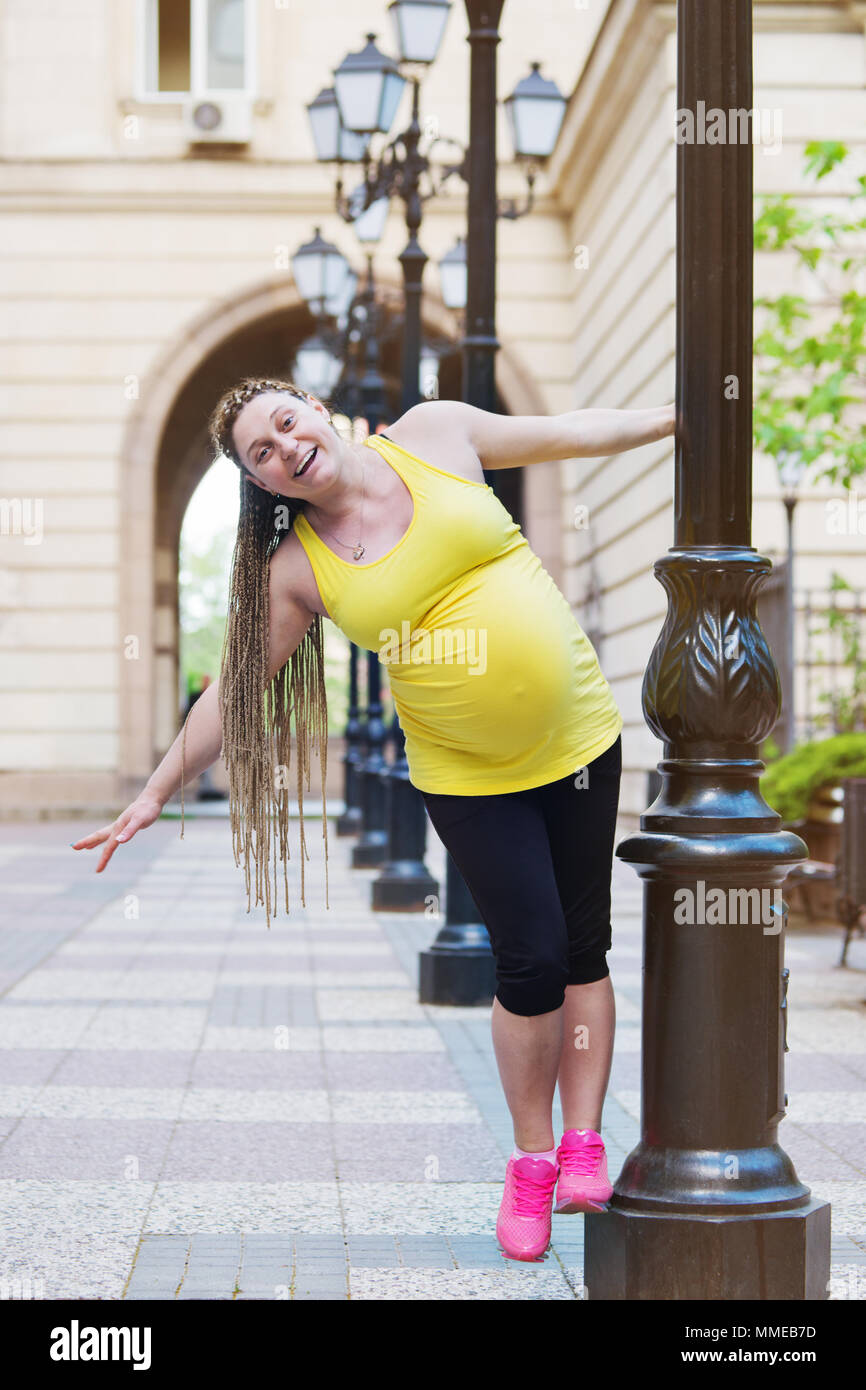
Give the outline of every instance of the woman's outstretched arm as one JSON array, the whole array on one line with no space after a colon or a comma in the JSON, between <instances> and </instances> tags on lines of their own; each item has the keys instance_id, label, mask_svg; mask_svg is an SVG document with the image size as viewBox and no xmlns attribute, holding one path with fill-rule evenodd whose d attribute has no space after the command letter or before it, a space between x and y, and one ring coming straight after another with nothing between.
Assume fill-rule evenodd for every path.
<instances>
[{"instance_id":1,"label":"woman's outstretched arm","mask_svg":"<svg viewBox=\"0 0 866 1390\"><path fill-rule=\"evenodd\" d=\"M110 824L74 843L73 849L90 849L105 845L95 872L102 872L118 845L129 841L137 831L150 825L159 818L165 803L181 788L181 763L183 755L183 780L185 787L218 759L222 746L218 681L208 686L192 707L186 721L186 741L184 750L182 729L136 799ZM282 668L303 639L314 616L293 593L291 556L286 545L280 544L271 559L269 569L269 678Z\"/></svg>"},{"instance_id":2,"label":"woman's outstretched arm","mask_svg":"<svg viewBox=\"0 0 866 1390\"><path fill-rule=\"evenodd\" d=\"M415 430L420 440L428 428L440 440L450 434L456 446L470 445L486 470L581 457L602 457L616 454L675 435L675 403L640 409L585 408L556 415L534 416L510 416L489 412L459 401L424 401L409 410L395 425L398 430L405 422L410 433Z\"/></svg>"}]
</instances>

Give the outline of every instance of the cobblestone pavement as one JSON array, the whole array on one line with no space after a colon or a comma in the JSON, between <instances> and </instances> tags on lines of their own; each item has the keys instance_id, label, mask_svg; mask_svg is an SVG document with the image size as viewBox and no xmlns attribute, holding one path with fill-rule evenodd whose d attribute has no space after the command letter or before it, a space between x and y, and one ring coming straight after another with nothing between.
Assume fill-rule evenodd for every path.
<instances>
[{"instance_id":1,"label":"cobblestone pavement","mask_svg":"<svg viewBox=\"0 0 866 1390\"><path fill-rule=\"evenodd\" d=\"M369 886L379 871L350 869L351 840L330 834L331 909L324 909L322 841L315 821L308 822L307 908L300 907L297 823L292 824L291 914L266 926L261 907L247 914L243 875L234 863L227 819L188 819L182 841L177 820L163 819L116 853L104 875L95 875L96 856L68 848L91 825L71 821L4 825L0 855L5 892L0 912L0 1297L104 1299L581 1299L583 1217L554 1215L552 1250L540 1265L519 1265L500 1255L493 1231L513 1136L490 1041L490 1009L422 1006L417 1001L417 955L436 935L440 923L424 915L372 913ZM866 1298L866 943L854 940L847 970L838 970L839 930L789 928L786 947L790 976L786 1083L790 1108L779 1134L803 1181L833 1205L833 1298ZM618 1014L615 1054L603 1125L612 1177L638 1138L641 953L640 885L631 868L616 861L612 966ZM444 850L430 829L427 865L444 882Z\"/></svg>"}]
</instances>

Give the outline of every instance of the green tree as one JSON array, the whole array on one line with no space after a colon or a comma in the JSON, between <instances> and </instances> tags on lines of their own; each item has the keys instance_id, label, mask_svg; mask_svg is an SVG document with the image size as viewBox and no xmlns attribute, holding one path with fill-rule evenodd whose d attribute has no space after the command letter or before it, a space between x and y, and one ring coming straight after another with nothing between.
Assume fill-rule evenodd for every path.
<instances>
[{"instance_id":1,"label":"green tree","mask_svg":"<svg viewBox=\"0 0 866 1390\"><path fill-rule=\"evenodd\" d=\"M814 307L804 295L791 293L756 298L754 421L754 442L760 450L774 457L780 469L791 456L799 457L805 473L851 488L853 480L866 471L866 426L852 421L852 407L863 403L866 372L866 297L858 288L866 273L866 255L856 247L866 229L866 175L855 176L843 211L813 211L786 194L763 197L754 228L755 250L794 253L811 282L813 301L831 308L831 322L821 332L816 331ZM850 151L839 141L812 141L804 149L804 171L816 184L843 165Z\"/></svg>"},{"instance_id":2,"label":"green tree","mask_svg":"<svg viewBox=\"0 0 866 1390\"><path fill-rule=\"evenodd\" d=\"M205 548L196 548L181 534L179 569L180 660L184 687L189 689L191 682L197 684L201 676L207 672L215 681L219 674L221 653L226 621L228 584L233 546L236 532L234 527L226 526L216 530Z\"/></svg>"}]
</instances>

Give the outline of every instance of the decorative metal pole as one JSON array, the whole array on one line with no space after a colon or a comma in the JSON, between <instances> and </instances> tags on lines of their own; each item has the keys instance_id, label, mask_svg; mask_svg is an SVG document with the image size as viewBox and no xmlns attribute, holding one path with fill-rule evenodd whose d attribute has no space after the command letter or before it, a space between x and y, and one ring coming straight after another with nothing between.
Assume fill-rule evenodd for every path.
<instances>
[{"instance_id":1,"label":"decorative metal pole","mask_svg":"<svg viewBox=\"0 0 866 1390\"><path fill-rule=\"evenodd\" d=\"M384 753L386 732L382 718L380 669L377 653L367 651L367 700L362 731L363 751L359 753L355 764L358 810L354 828L359 837L352 853L352 867L374 867L382 863L386 853L385 804L381 775L387 764ZM386 411L384 381L378 366L380 346L380 315L376 297L372 254L368 252L366 285L360 299L358 316L364 324L364 364L359 385L359 396L369 432L374 434Z\"/></svg>"},{"instance_id":2,"label":"decorative metal pole","mask_svg":"<svg viewBox=\"0 0 866 1390\"><path fill-rule=\"evenodd\" d=\"M411 122L402 138L405 150L404 176L405 180L405 216L409 239L399 258L403 271L404 303L401 412L404 413L420 401L419 377L421 333L420 303L421 299L423 271L428 258L417 239L422 217L419 177L426 164L420 157L418 149L421 133L419 119L419 98L420 82L413 76L413 98Z\"/></svg>"},{"instance_id":3,"label":"decorative metal pole","mask_svg":"<svg viewBox=\"0 0 866 1390\"><path fill-rule=\"evenodd\" d=\"M362 726L358 701L358 666L359 650L355 643L349 643L349 696L347 722L345 731L344 774L344 789L345 811L336 819L337 836L357 835L361 824L361 816L359 780L359 767L361 759Z\"/></svg>"},{"instance_id":4,"label":"decorative metal pole","mask_svg":"<svg viewBox=\"0 0 866 1390\"><path fill-rule=\"evenodd\" d=\"M366 764L366 776L377 775L380 784L374 797L370 791L370 803L376 814L375 842L364 833L352 865L383 864L382 872L372 885L372 905L375 910L424 911L426 900L438 894L438 885L423 863L426 834L426 812L418 790L410 782L401 729L395 713L391 730L382 729L382 738L375 759ZM421 131L419 119L419 81L413 78L412 122L402 138L405 150L404 195L408 242L399 259L403 268L404 300L401 413L405 413L420 400L419 381L422 277L427 258L417 239L422 217L419 176L425 165L418 152ZM377 308L373 286L372 257L368 257L369 312L368 354L364 385L368 397L377 389L384 409L384 384L370 345L375 338ZM395 759L389 766L384 757L384 743L394 737ZM381 414L368 418L371 433L382 418Z\"/></svg>"},{"instance_id":5,"label":"decorative metal pole","mask_svg":"<svg viewBox=\"0 0 866 1390\"><path fill-rule=\"evenodd\" d=\"M466 159L468 178L467 293L463 350L463 397L466 402L489 411L496 411L495 353L499 345L495 333L496 239L497 227L496 154L496 46L500 39L498 27L505 0L465 0L469 23L470 65L470 136ZM450 853L446 858L446 923L428 950L419 954L419 1001L443 1004L484 1005L491 1003L495 992L495 964L486 927L479 920L476 905Z\"/></svg>"},{"instance_id":6,"label":"decorative metal pole","mask_svg":"<svg viewBox=\"0 0 866 1390\"><path fill-rule=\"evenodd\" d=\"M364 731L365 751L360 767L361 834L352 851L352 867L374 867L383 863L386 847L384 789L381 776L387 765L383 753L385 729L382 717L380 670L378 654L373 651L367 651L367 717Z\"/></svg>"},{"instance_id":7,"label":"decorative metal pole","mask_svg":"<svg viewBox=\"0 0 866 1390\"><path fill-rule=\"evenodd\" d=\"M423 860L426 835L426 809L418 790L409 781L409 767L405 752L405 737L396 716L392 725L396 738L395 759L383 777L386 796L386 824L388 836L388 858L379 876L372 884L372 908L377 911L423 912L429 905L431 898L439 898L439 884L430 874Z\"/></svg>"},{"instance_id":8,"label":"decorative metal pole","mask_svg":"<svg viewBox=\"0 0 866 1390\"><path fill-rule=\"evenodd\" d=\"M778 673L755 614L756 594L771 566L750 544L752 427L752 0L678 0L678 110L702 122L705 112L744 124L722 143L704 143L702 129L677 148L677 431L674 547L654 567L668 595L669 611L643 679L643 706L648 725L664 743L661 793L617 852L644 880L643 1042L640 1140L616 1180L609 1211L585 1216L585 1278L590 1299L825 1299L829 1274L830 1208L801 1183L776 1134L784 1112L785 992L781 885L791 865L807 856L803 841L786 831L761 796L759 746L777 720L781 695Z\"/></svg>"}]
</instances>

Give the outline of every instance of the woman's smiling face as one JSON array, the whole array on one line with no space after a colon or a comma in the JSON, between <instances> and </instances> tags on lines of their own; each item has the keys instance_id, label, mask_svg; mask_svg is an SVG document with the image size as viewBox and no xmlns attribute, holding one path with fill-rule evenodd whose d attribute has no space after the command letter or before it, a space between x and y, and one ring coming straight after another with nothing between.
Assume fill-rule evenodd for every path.
<instances>
[{"instance_id":1,"label":"woman's smiling face","mask_svg":"<svg viewBox=\"0 0 866 1390\"><path fill-rule=\"evenodd\" d=\"M332 450L340 444L339 437L328 422L328 411L317 401L313 403L284 392L268 391L256 396L240 410L232 430L232 438L239 458L249 477L260 488L288 497L309 498L334 482L340 468ZM298 470L314 449L314 455L297 477Z\"/></svg>"}]
</instances>

